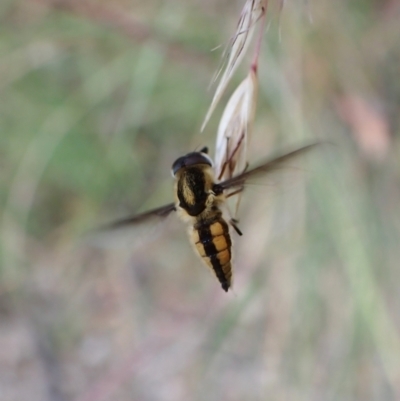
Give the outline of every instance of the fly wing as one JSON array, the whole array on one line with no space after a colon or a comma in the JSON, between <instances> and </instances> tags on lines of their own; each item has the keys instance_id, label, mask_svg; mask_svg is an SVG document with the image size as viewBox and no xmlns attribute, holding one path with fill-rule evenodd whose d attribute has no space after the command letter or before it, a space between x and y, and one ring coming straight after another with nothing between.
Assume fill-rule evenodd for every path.
<instances>
[{"instance_id":1,"label":"fly wing","mask_svg":"<svg viewBox=\"0 0 400 401\"><path fill-rule=\"evenodd\" d=\"M122 247L133 243L138 244L148 239L154 238L159 232L159 224L164 222L171 213L176 210L174 202L139 214L126 217L104 225L92 231L86 236L87 242L93 245L108 248Z\"/></svg>"},{"instance_id":2,"label":"fly wing","mask_svg":"<svg viewBox=\"0 0 400 401\"><path fill-rule=\"evenodd\" d=\"M98 231L111 230L122 228L124 228L138 224L142 223L146 223L148 220L167 217L171 212L176 210L174 202L169 204L165 205L155 209L150 210L146 212L121 219L108 224L98 229Z\"/></svg>"},{"instance_id":3,"label":"fly wing","mask_svg":"<svg viewBox=\"0 0 400 401\"><path fill-rule=\"evenodd\" d=\"M287 162L292 160L317 146L319 143L314 143L300 148L283 155L270 159L263 163L259 166L251 169L241 174L226 180L215 185L222 191L233 188L239 189L243 187L248 179L258 178L264 175L269 174L283 167Z\"/></svg>"}]
</instances>

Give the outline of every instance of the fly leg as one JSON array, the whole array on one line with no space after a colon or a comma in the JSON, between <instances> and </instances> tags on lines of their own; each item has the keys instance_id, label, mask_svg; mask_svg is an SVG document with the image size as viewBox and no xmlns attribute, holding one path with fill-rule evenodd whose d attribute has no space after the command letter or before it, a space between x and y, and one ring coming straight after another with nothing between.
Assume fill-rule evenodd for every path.
<instances>
[{"instance_id":1,"label":"fly leg","mask_svg":"<svg viewBox=\"0 0 400 401\"><path fill-rule=\"evenodd\" d=\"M228 198L232 196L237 195L237 194L242 192L243 191L243 187L242 187L238 189L233 192L226 195L226 198Z\"/></svg>"},{"instance_id":2,"label":"fly leg","mask_svg":"<svg viewBox=\"0 0 400 401\"><path fill-rule=\"evenodd\" d=\"M237 225L239 221L235 218L232 217L230 212L229 209L228 210L230 217L229 223L234 229L237 233L238 235L242 236L243 234ZM240 188L231 193L227 195L226 194L226 198L236 195L242 192L244 188L242 187L240 187Z\"/></svg>"},{"instance_id":3,"label":"fly leg","mask_svg":"<svg viewBox=\"0 0 400 401\"><path fill-rule=\"evenodd\" d=\"M238 235L242 236L243 234L240 229L239 229L237 225L238 221L237 219L233 218L232 217L229 221L230 224L234 229L237 233Z\"/></svg>"},{"instance_id":4,"label":"fly leg","mask_svg":"<svg viewBox=\"0 0 400 401\"><path fill-rule=\"evenodd\" d=\"M229 175L232 176L232 172L235 166L234 166L233 162L233 158L239 149L241 145L244 138L244 134L242 134L236 146L233 150L232 154L229 157L229 137L225 138L227 139L226 154L226 159L222 167L221 172L219 175L218 180L220 180L224 174L225 170L228 166L229 164ZM246 168L247 170L247 165Z\"/></svg>"},{"instance_id":5,"label":"fly leg","mask_svg":"<svg viewBox=\"0 0 400 401\"><path fill-rule=\"evenodd\" d=\"M235 211L235 216L237 216L239 207L240 206L241 196L239 196L236 202ZM245 173L249 166L249 164L247 161L246 164L242 172L242 174ZM234 191L237 193L241 192L245 188L241 187L240 190L241 191ZM234 192L233 194L235 194ZM238 220L237 221L238 223Z\"/></svg>"},{"instance_id":6,"label":"fly leg","mask_svg":"<svg viewBox=\"0 0 400 401\"><path fill-rule=\"evenodd\" d=\"M228 164L230 163L229 152L229 137L227 137L226 140L227 140L226 151L225 160L222 167L221 171L218 177L218 180L221 180L222 177Z\"/></svg>"}]
</instances>

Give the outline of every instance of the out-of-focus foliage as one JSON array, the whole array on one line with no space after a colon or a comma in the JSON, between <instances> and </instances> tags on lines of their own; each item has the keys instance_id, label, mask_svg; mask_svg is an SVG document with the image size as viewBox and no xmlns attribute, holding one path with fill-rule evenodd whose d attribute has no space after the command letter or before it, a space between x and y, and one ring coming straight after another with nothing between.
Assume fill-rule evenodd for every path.
<instances>
[{"instance_id":1,"label":"out-of-focus foliage","mask_svg":"<svg viewBox=\"0 0 400 401\"><path fill-rule=\"evenodd\" d=\"M320 140L332 143L307 156L307 163L287 171L287 185L259 185L246 192L240 211L242 237L235 237L235 292L226 294L195 256L185 236L185 229L171 219L164 229L149 230L148 237L155 239L119 249L95 249L81 240L84 232L108 220L172 200L170 167L175 158L204 144L213 149L223 98L204 134L198 133L213 94L206 89L218 65L220 52L209 50L227 42L237 22L242 3L227 1L167 1L5 0L0 3L0 201L2 216L0 231L0 399L5 400L91 400L395 400L400 398L400 299L399 295L400 225L400 84L399 7L397 1L289 1L279 15L279 3L270 3L269 22L259 67L260 92L249 157L252 162L288 145Z\"/></svg>"}]
</instances>

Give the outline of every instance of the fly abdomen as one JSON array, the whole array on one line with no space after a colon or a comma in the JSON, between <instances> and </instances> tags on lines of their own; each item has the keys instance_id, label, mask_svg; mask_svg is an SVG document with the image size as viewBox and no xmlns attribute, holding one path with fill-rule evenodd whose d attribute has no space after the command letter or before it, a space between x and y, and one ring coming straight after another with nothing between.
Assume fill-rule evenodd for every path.
<instances>
[{"instance_id":1,"label":"fly abdomen","mask_svg":"<svg viewBox=\"0 0 400 401\"><path fill-rule=\"evenodd\" d=\"M203 221L203 220L197 222L193 229L193 239L198 252L205 262L214 272L221 284L222 288L226 291L230 288L232 279L231 254L231 240L228 226L221 216L217 215L215 219Z\"/></svg>"}]
</instances>

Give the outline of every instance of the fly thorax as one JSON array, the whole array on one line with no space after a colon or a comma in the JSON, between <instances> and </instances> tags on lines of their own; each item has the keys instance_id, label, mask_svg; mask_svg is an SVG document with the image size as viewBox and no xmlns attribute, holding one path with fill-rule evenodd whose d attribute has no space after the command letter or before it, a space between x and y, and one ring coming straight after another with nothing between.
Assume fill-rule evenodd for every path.
<instances>
[{"instance_id":1,"label":"fly thorax","mask_svg":"<svg viewBox=\"0 0 400 401\"><path fill-rule=\"evenodd\" d=\"M210 189L212 185L212 177L204 166L195 165L195 166L188 167L182 170L177 177L176 191L177 205L185 211L191 216L197 216L203 212L207 206L210 193Z\"/></svg>"}]
</instances>

